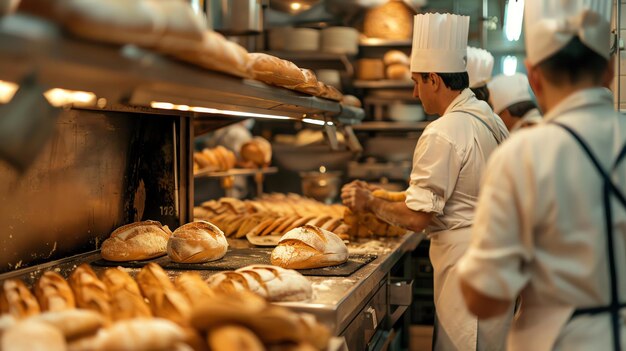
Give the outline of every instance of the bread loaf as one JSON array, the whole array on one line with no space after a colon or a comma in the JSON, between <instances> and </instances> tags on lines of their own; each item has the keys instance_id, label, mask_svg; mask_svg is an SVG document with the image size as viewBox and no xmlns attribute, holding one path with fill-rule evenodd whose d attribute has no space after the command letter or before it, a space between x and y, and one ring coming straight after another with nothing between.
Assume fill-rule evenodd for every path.
<instances>
[{"instance_id":1,"label":"bread loaf","mask_svg":"<svg viewBox=\"0 0 626 351\"><path fill-rule=\"evenodd\" d=\"M317 77L313 71L308 69L301 69L304 75L305 82L294 87L294 90L298 91L315 96L319 96L322 93Z\"/></svg>"},{"instance_id":2,"label":"bread loaf","mask_svg":"<svg viewBox=\"0 0 626 351\"><path fill-rule=\"evenodd\" d=\"M73 293L67 281L59 274L53 271L46 271L38 280L34 287L34 291L42 311L58 311L75 308L76 305Z\"/></svg>"},{"instance_id":3,"label":"bread loaf","mask_svg":"<svg viewBox=\"0 0 626 351\"><path fill-rule=\"evenodd\" d=\"M406 4L399 0L391 0L382 5L367 11L364 20L364 34L369 37L395 40L410 39L412 35L413 25L413 18L415 14L412 10L408 8Z\"/></svg>"},{"instance_id":4,"label":"bread loaf","mask_svg":"<svg viewBox=\"0 0 626 351\"><path fill-rule=\"evenodd\" d=\"M207 340L212 351L264 351L265 349L263 345L257 336L253 332L246 328L236 325L225 325L209 331Z\"/></svg>"},{"instance_id":5,"label":"bread loaf","mask_svg":"<svg viewBox=\"0 0 626 351\"><path fill-rule=\"evenodd\" d=\"M221 258L225 255L228 248L228 244L223 232L216 226L208 222L200 220L183 225L174 231L167 244L167 249L168 255L174 262L187 263L199 263L213 261Z\"/></svg>"},{"instance_id":6,"label":"bread loaf","mask_svg":"<svg viewBox=\"0 0 626 351\"><path fill-rule=\"evenodd\" d=\"M107 287L111 300L110 300L112 319L116 321L126 319L146 317L152 316L150 309L144 300L137 284L133 278L121 268L110 268L105 271L101 279Z\"/></svg>"},{"instance_id":7,"label":"bread loaf","mask_svg":"<svg viewBox=\"0 0 626 351\"><path fill-rule=\"evenodd\" d=\"M171 232L167 226L163 226L159 221L144 221L129 224L118 228L111 233L110 237L103 242L101 252L103 258L112 261L123 261L142 260L149 259L165 255L167 247L167 242L171 234Z\"/></svg>"},{"instance_id":8,"label":"bread loaf","mask_svg":"<svg viewBox=\"0 0 626 351\"><path fill-rule=\"evenodd\" d=\"M383 61L379 59L361 59L357 61L357 78L361 80L379 80L385 78L385 67Z\"/></svg>"},{"instance_id":9,"label":"bread loaf","mask_svg":"<svg viewBox=\"0 0 626 351\"><path fill-rule=\"evenodd\" d=\"M118 322L103 331L98 337L96 341L99 350L134 351L166 351L173 350L176 344L182 342L185 338L185 333L182 328L168 320L157 318L148 319L144 318L137 318Z\"/></svg>"},{"instance_id":10,"label":"bread loaf","mask_svg":"<svg viewBox=\"0 0 626 351\"><path fill-rule=\"evenodd\" d=\"M201 152L194 152L194 162L197 163L200 170L217 171L227 171L233 168L236 163L236 158L233 152L220 145L214 148L206 148Z\"/></svg>"},{"instance_id":11,"label":"bread loaf","mask_svg":"<svg viewBox=\"0 0 626 351\"><path fill-rule=\"evenodd\" d=\"M403 65L408 67L410 64L410 60L408 56L404 52L397 50L391 50L387 52L386 52L383 58L383 61L386 66L397 64Z\"/></svg>"},{"instance_id":12,"label":"bread loaf","mask_svg":"<svg viewBox=\"0 0 626 351\"><path fill-rule=\"evenodd\" d=\"M336 101L341 101L343 97L343 95L339 90L332 86L320 82L320 86L321 92L319 96L323 98L324 98Z\"/></svg>"},{"instance_id":13,"label":"bread loaf","mask_svg":"<svg viewBox=\"0 0 626 351\"><path fill-rule=\"evenodd\" d=\"M155 316L165 318L175 322L180 325L187 325L191 311L189 303L183 294L175 289L173 284L168 277L166 272L158 265L154 263L150 263L141 269L136 278L137 282L144 297L148 299L152 312Z\"/></svg>"},{"instance_id":14,"label":"bread loaf","mask_svg":"<svg viewBox=\"0 0 626 351\"><path fill-rule=\"evenodd\" d=\"M35 322L48 324L59 330L67 340L72 340L94 334L102 327L104 326L106 322L102 315L94 311L82 309L71 309L69 310L46 312L29 318L28 321L35 321Z\"/></svg>"},{"instance_id":15,"label":"bread loaf","mask_svg":"<svg viewBox=\"0 0 626 351\"><path fill-rule=\"evenodd\" d=\"M226 294L222 293L218 293L214 298L201 301L199 304L194 307L191 318L191 325L200 330L210 330L221 325L233 323L245 325L245 321L257 315L266 308L267 304L265 299L249 291L237 291Z\"/></svg>"},{"instance_id":16,"label":"bread loaf","mask_svg":"<svg viewBox=\"0 0 626 351\"><path fill-rule=\"evenodd\" d=\"M8 313L16 319L20 319L40 313L40 307L36 299L30 291L22 281L18 279L6 279L2 284L2 289L0 292L0 314Z\"/></svg>"},{"instance_id":17,"label":"bread loaf","mask_svg":"<svg viewBox=\"0 0 626 351\"><path fill-rule=\"evenodd\" d=\"M201 277L197 272L184 272L176 278L175 284L177 289L185 295L192 307L204 300L213 298L216 294Z\"/></svg>"},{"instance_id":18,"label":"bread loaf","mask_svg":"<svg viewBox=\"0 0 626 351\"><path fill-rule=\"evenodd\" d=\"M391 64L393 65L389 65L386 69L386 75L388 79L395 80L411 80L411 73L408 66L401 64Z\"/></svg>"},{"instance_id":19,"label":"bread loaf","mask_svg":"<svg viewBox=\"0 0 626 351\"><path fill-rule=\"evenodd\" d=\"M309 280L296 271L268 265L252 265L235 270L237 271L221 272L216 274L206 279L209 286L217 291L228 293L236 291L250 291L271 301L299 301L310 299L312 295L312 286Z\"/></svg>"},{"instance_id":20,"label":"bread loaf","mask_svg":"<svg viewBox=\"0 0 626 351\"><path fill-rule=\"evenodd\" d=\"M341 264L347 261L348 257L348 251L346 246L338 236L326 230L310 225L305 226L294 229L285 234L280 240L278 245L273 251L271 255L271 260L272 264L285 268L300 269L305 269L330 266Z\"/></svg>"},{"instance_id":21,"label":"bread loaf","mask_svg":"<svg viewBox=\"0 0 626 351\"><path fill-rule=\"evenodd\" d=\"M254 78L268 84L275 85L283 87L292 88L301 84L306 84L306 79L304 73L293 63L289 61L283 60L277 57L261 53L249 53L249 70L252 74Z\"/></svg>"},{"instance_id":22,"label":"bread loaf","mask_svg":"<svg viewBox=\"0 0 626 351\"><path fill-rule=\"evenodd\" d=\"M189 3L182 1L172 1L148 0L157 10L163 19L164 25L164 30L157 44L157 49L168 52L180 51L192 47L197 47L202 43L206 26L204 17L195 13Z\"/></svg>"},{"instance_id":23,"label":"bread loaf","mask_svg":"<svg viewBox=\"0 0 626 351\"><path fill-rule=\"evenodd\" d=\"M77 307L95 311L101 314L104 318L109 319L111 318L111 314L110 297L107 288L101 280L96 275L92 268L87 264L82 264L73 271L69 279L69 283L74 293Z\"/></svg>"},{"instance_id":24,"label":"bread loaf","mask_svg":"<svg viewBox=\"0 0 626 351\"><path fill-rule=\"evenodd\" d=\"M0 350L7 351L66 351L66 341L62 333L56 328L46 323L31 321L24 321L16 324L5 331L0 342Z\"/></svg>"},{"instance_id":25,"label":"bread loaf","mask_svg":"<svg viewBox=\"0 0 626 351\"><path fill-rule=\"evenodd\" d=\"M350 106L359 107L359 108L362 107L362 104L360 100L356 97L352 95L344 95L342 100L342 104Z\"/></svg>"}]
</instances>

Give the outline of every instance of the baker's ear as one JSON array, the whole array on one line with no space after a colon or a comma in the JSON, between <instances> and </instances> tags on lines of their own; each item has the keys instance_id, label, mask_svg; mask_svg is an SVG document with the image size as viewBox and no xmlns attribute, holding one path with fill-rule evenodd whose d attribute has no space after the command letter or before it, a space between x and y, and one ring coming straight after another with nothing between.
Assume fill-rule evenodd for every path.
<instances>
[{"instance_id":1,"label":"baker's ear","mask_svg":"<svg viewBox=\"0 0 626 351\"><path fill-rule=\"evenodd\" d=\"M441 78L440 76L435 73L431 73L433 72L429 73L429 83L432 84L434 89L437 90L439 89L442 83Z\"/></svg>"}]
</instances>

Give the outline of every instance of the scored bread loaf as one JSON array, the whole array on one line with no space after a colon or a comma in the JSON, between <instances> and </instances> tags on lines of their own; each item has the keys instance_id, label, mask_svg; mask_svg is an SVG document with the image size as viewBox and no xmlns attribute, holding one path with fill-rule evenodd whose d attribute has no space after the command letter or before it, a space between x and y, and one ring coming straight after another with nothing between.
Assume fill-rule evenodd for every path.
<instances>
[{"instance_id":1,"label":"scored bread loaf","mask_svg":"<svg viewBox=\"0 0 626 351\"><path fill-rule=\"evenodd\" d=\"M224 325L209 331L207 338L209 346L212 351L264 351L265 348L257 336L250 330L244 327L236 325Z\"/></svg>"},{"instance_id":2,"label":"scored bread loaf","mask_svg":"<svg viewBox=\"0 0 626 351\"><path fill-rule=\"evenodd\" d=\"M104 259L112 261L121 261L144 260L162 256L166 254L167 250L167 242L172 233L167 226L163 226L160 222L148 220L148 221L137 222L122 226L113 231L108 239L102 243L101 254Z\"/></svg>"},{"instance_id":3,"label":"scored bread loaf","mask_svg":"<svg viewBox=\"0 0 626 351\"><path fill-rule=\"evenodd\" d=\"M260 167L267 166L270 164L272 157L272 148L270 143L266 139L257 136L251 140L243 144L240 151L240 154L243 160L251 162Z\"/></svg>"},{"instance_id":4,"label":"scored bread loaf","mask_svg":"<svg viewBox=\"0 0 626 351\"><path fill-rule=\"evenodd\" d=\"M320 82L321 92L319 96L323 98L324 98L336 101L341 101L343 97L343 94L336 88L332 86Z\"/></svg>"},{"instance_id":5,"label":"scored bread loaf","mask_svg":"<svg viewBox=\"0 0 626 351\"><path fill-rule=\"evenodd\" d=\"M110 297L106 286L97 276L91 267L87 264L82 264L73 271L69 279L69 283L74 293L77 307L95 311L101 314L104 318L109 319L111 318L111 314Z\"/></svg>"},{"instance_id":6,"label":"scored bread loaf","mask_svg":"<svg viewBox=\"0 0 626 351\"><path fill-rule=\"evenodd\" d=\"M73 293L67 281L59 274L53 271L45 271L34 286L34 291L42 311L58 311L75 308L76 305Z\"/></svg>"},{"instance_id":7,"label":"scored bread loaf","mask_svg":"<svg viewBox=\"0 0 626 351\"><path fill-rule=\"evenodd\" d=\"M59 330L67 340L71 340L93 334L106 324L106 322L102 315L95 311L83 309L68 309L70 310L54 311L45 312L29 318L28 321L33 321L48 324Z\"/></svg>"},{"instance_id":8,"label":"scored bread loaf","mask_svg":"<svg viewBox=\"0 0 626 351\"><path fill-rule=\"evenodd\" d=\"M280 240L278 246L272 251L271 258L272 264L285 268L300 269L305 269L331 266L341 264L347 261L348 257L348 251L346 246L341 239L336 234L312 225L306 225L294 229L285 234Z\"/></svg>"},{"instance_id":9,"label":"scored bread loaf","mask_svg":"<svg viewBox=\"0 0 626 351\"><path fill-rule=\"evenodd\" d=\"M305 82L294 87L294 90L298 91L315 96L319 96L322 93L317 77L313 71L309 69L301 69L303 73L305 78Z\"/></svg>"},{"instance_id":10,"label":"scored bread loaf","mask_svg":"<svg viewBox=\"0 0 626 351\"><path fill-rule=\"evenodd\" d=\"M268 54L260 53L251 53L248 55L249 59L249 69L253 76L253 78L268 84L275 85L283 87L292 88L302 84L306 84L306 78L304 73L293 63Z\"/></svg>"},{"instance_id":11,"label":"scored bread loaf","mask_svg":"<svg viewBox=\"0 0 626 351\"><path fill-rule=\"evenodd\" d=\"M206 221L200 220L183 225L175 230L169 240L167 246L168 255L173 261L183 263L199 263L212 261L220 259L225 255L228 248L228 243L222 231L215 225Z\"/></svg>"},{"instance_id":12,"label":"scored bread loaf","mask_svg":"<svg viewBox=\"0 0 626 351\"><path fill-rule=\"evenodd\" d=\"M107 287L109 292L112 317L115 321L119 320L153 316L150 309L144 300L137 284L131 276L121 268L109 268L102 274L102 280Z\"/></svg>"},{"instance_id":13,"label":"scored bread loaf","mask_svg":"<svg viewBox=\"0 0 626 351\"><path fill-rule=\"evenodd\" d=\"M192 307L202 301L208 299L213 298L216 294L216 292L208 286L208 285L197 272L185 272L176 277L175 284L176 288L186 296Z\"/></svg>"},{"instance_id":14,"label":"scored bread loaf","mask_svg":"<svg viewBox=\"0 0 626 351\"><path fill-rule=\"evenodd\" d=\"M184 330L179 326L172 322L165 319L157 318L138 318L128 320L120 321L101 331L95 338L90 341L95 350L137 351L164 351L175 350L176 345L184 341L186 336Z\"/></svg>"},{"instance_id":15,"label":"scored bread loaf","mask_svg":"<svg viewBox=\"0 0 626 351\"><path fill-rule=\"evenodd\" d=\"M67 350L66 340L61 332L56 328L46 323L27 320L16 323L4 332L0 341L0 350L7 351L63 351Z\"/></svg>"},{"instance_id":16,"label":"scored bread loaf","mask_svg":"<svg viewBox=\"0 0 626 351\"><path fill-rule=\"evenodd\" d=\"M36 299L30 291L22 281L18 279L7 279L2 284L2 288L0 291L0 314L8 313L16 319L21 319L40 313L40 307Z\"/></svg>"},{"instance_id":17,"label":"scored bread loaf","mask_svg":"<svg viewBox=\"0 0 626 351\"><path fill-rule=\"evenodd\" d=\"M181 292L177 291L164 270L158 264L150 263L143 267L137 275L136 280L144 297L148 299L152 312L155 316L165 318L175 322L180 325L187 325L191 311L190 305L186 298Z\"/></svg>"},{"instance_id":18,"label":"scored bread loaf","mask_svg":"<svg viewBox=\"0 0 626 351\"><path fill-rule=\"evenodd\" d=\"M310 281L305 277L296 271L268 265L251 265L233 271L221 272L212 276L207 279L209 286L217 291L228 293L236 291L250 291L271 301L299 301L310 299L312 295L312 286Z\"/></svg>"}]
</instances>

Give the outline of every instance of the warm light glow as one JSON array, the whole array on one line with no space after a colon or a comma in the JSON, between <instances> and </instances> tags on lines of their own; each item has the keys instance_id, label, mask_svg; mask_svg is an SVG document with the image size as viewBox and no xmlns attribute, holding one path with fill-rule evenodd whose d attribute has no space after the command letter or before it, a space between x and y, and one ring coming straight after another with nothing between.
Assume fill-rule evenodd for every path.
<instances>
[{"instance_id":1,"label":"warm light glow","mask_svg":"<svg viewBox=\"0 0 626 351\"><path fill-rule=\"evenodd\" d=\"M97 99L95 94L90 92L80 91L75 91L58 88L47 90L44 95L48 101L52 106L59 107L67 105L86 106L90 106L95 104Z\"/></svg>"},{"instance_id":2,"label":"warm light glow","mask_svg":"<svg viewBox=\"0 0 626 351\"><path fill-rule=\"evenodd\" d=\"M156 102L152 101L150 105L152 108L173 110L186 111L191 111L200 113L215 114L227 115L243 117L253 117L257 118L278 119L282 120L291 119L291 117L285 116L265 114L237 111L223 110L211 108L195 106L182 105L178 105L170 103L164 102Z\"/></svg>"},{"instance_id":3,"label":"warm light glow","mask_svg":"<svg viewBox=\"0 0 626 351\"><path fill-rule=\"evenodd\" d=\"M515 74L517 70L517 65L518 61L516 57L514 56L504 56L502 60L502 71L504 75L511 76Z\"/></svg>"},{"instance_id":4,"label":"warm light glow","mask_svg":"<svg viewBox=\"0 0 626 351\"><path fill-rule=\"evenodd\" d=\"M320 166L319 171L321 173L326 173L327 170L325 166Z\"/></svg>"},{"instance_id":5,"label":"warm light glow","mask_svg":"<svg viewBox=\"0 0 626 351\"><path fill-rule=\"evenodd\" d=\"M302 5L302 4L298 2L294 2L290 4L291 9L295 11L297 11L301 9Z\"/></svg>"},{"instance_id":6,"label":"warm light glow","mask_svg":"<svg viewBox=\"0 0 626 351\"><path fill-rule=\"evenodd\" d=\"M11 82L3 81L0 80L0 103L5 104L11 101L11 100L15 94L19 87L17 84Z\"/></svg>"},{"instance_id":7,"label":"warm light glow","mask_svg":"<svg viewBox=\"0 0 626 351\"><path fill-rule=\"evenodd\" d=\"M307 118L302 119L303 122L311 124L318 125L322 126L326 124L326 122L324 121L319 120L315 119Z\"/></svg>"},{"instance_id":8,"label":"warm light glow","mask_svg":"<svg viewBox=\"0 0 626 351\"><path fill-rule=\"evenodd\" d=\"M507 2L504 23L504 30L507 40L512 41L518 41L520 37L522 30L523 17L524 9L524 0L510 0Z\"/></svg>"}]
</instances>

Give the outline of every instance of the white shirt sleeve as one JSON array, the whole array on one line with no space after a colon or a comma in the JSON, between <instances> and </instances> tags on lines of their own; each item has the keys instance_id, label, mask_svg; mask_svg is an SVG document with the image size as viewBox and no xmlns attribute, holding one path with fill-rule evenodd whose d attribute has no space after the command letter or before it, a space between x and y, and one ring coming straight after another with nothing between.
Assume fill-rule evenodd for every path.
<instances>
[{"instance_id":1,"label":"white shirt sleeve","mask_svg":"<svg viewBox=\"0 0 626 351\"><path fill-rule=\"evenodd\" d=\"M533 211L535 204L534 180L531 171L532 159L524 163L520 154L514 155L517 149L508 144L504 144L492 154L487 166L478 201L475 220L472 230L472 241L468 250L459 262L459 274L466 282L484 295L505 300L513 300L530 279L529 264L532 260L533 244Z\"/></svg>"},{"instance_id":2,"label":"white shirt sleeve","mask_svg":"<svg viewBox=\"0 0 626 351\"><path fill-rule=\"evenodd\" d=\"M413 167L409 187L406 192L406 206L415 211L442 214L446 202L452 194L463 162L458 154L454 143L438 133L423 133L416 146L413 158Z\"/></svg>"}]
</instances>

